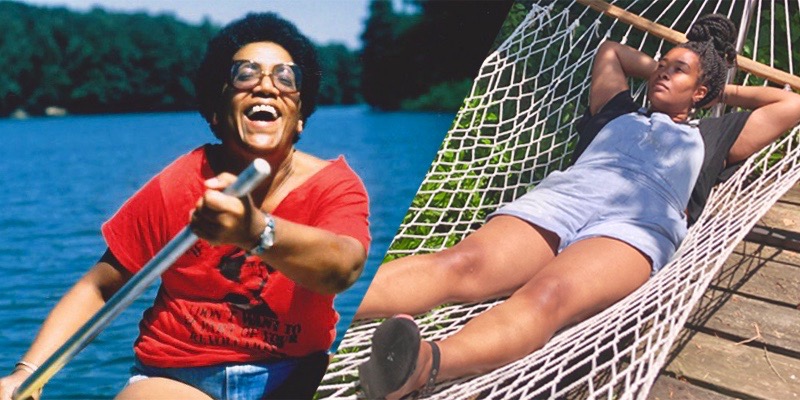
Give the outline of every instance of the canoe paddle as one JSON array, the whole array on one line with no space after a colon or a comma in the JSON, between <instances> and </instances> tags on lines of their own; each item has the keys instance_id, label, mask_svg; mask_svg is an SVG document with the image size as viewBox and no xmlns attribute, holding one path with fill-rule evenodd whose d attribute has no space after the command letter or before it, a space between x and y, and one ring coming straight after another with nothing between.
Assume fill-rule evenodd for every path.
<instances>
[{"instance_id":1,"label":"canoe paddle","mask_svg":"<svg viewBox=\"0 0 800 400\"><path fill-rule=\"evenodd\" d=\"M16 389L13 396L14 400L28 399L81 350L103 330L106 326L138 297L164 272L181 256L194 245L198 238L187 225L172 239L137 273L110 298L103 307L80 328L31 375ZM268 163L262 159L257 159L240 174L235 182L224 190L223 193L238 197L247 195L270 174L271 169Z\"/></svg>"}]
</instances>

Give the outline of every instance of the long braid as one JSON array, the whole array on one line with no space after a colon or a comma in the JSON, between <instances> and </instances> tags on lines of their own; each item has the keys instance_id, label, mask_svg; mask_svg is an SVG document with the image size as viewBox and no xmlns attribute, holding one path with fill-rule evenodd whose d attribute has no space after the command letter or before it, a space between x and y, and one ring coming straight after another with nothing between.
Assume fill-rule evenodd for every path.
<instances>
[{"instance_id":1,"label":"long braid","mask_svg":"<svg viewBox=\"0 0 800 400\"><path fill-rule=\"evenodd\" d=\"M736 57L735 43L737 35L737 29L733 22L725 16L717 14L708 14L697 20L686 35L689 41L678 46L694 51L699 57L702 71L700 83L708 88L708 94L693 106L699 108L705 106L719 96L722 92L726 83L726 72L734 64Z\"/></svg>"}]
</instances>

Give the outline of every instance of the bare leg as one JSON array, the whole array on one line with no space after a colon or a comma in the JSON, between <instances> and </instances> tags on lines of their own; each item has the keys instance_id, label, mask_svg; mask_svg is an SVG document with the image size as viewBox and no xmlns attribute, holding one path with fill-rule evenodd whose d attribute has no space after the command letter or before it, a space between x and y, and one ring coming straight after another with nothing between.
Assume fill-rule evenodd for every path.
<instances>
[{"instance_id":1,"label":"bare leg","mask_svg":"<svg viewBox=\"0 0 800 400\"><path fill-rule=\"evenodd\" d=\"M648 279L650 272L650 260L630 245L613 239L601 237L580 241L566 249L529 282L512 294L507 301L491 309L467 323L461 331L438 343L442 353L439 377L443 380L485 372L521 358L542 347L556 331L566 326L583 320L603 310L632 292ZM416 371L399 393L407 393L423 385L430 369L430 346L422 344Z\"/></svg>"},{"instance_id":2,"label":"bare leg","mask_svg":"<svg viewBox=\"0 0 800 400\"><path fill-rule=\"evenodd\" d=\"M390 262L380 267L366 294L355 318L387 317L398 313L419 314L444 303L478 301L510 294L528 281L543 267L554 258L559 239L555 234L529 224L515 217L500 216L490 219L486 224L453 247L438 253L410 256Z\"/></svg>"},{"instance_id":3,"label":"bare leg","mask_svg":"<svg viewBox=\"0 0 800 400\"><path fill-rule=\"evenodd\" d=\"M209 396L197 389L181 382L170 379L157 377L155 378L149 378L138 381L127 386L115 397L115 400L140 400L158 398L170 399L205 400L212 400Z\"/></svg>"}]
</instances>

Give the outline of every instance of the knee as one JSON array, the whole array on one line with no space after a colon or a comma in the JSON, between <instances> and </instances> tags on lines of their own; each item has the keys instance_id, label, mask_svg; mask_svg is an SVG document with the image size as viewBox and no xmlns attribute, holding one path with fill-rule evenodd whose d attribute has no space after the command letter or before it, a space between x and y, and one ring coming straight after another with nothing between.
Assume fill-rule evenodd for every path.
<instances>
[{"instance_id":1,"label":"knee","mask_svg":"<svg viewBox=\"0 0 800 400\"><path fill-rule=\"evenodd\" d=\"M532 312L540 315L555 316L559 315L560 311L568 305L570 299L573 295L570 283L563 279L556 277L543 277L537 278L530 282L513 295L520 296Z\"/></svg>"},{"instance_id":2,"label":"knee","mask_svg":"<svg viewBox=\"0 0 800 400\"><path fill-rule=\"evenodd\" d=\"M455 247L441 252L436 255L436 263L439 267L438 270L439 274L435 278L449 287L452 297L449 301L474 301L472 294L476 293L483 284L485 286L487 277L484 271L483 254L468 247Z\"/></svg>"},{"instance_id":3,"label":"knee","mask_svg":"<svg viewBox=\"0 0 800 400\"><path fill-rule=\"evenodd\" d=\"M441 251L435 255L437 263L441 266L443 271L449 275L455 278L468 276L477 272L480 262L480 254L467 246L458 246Z\"/></svg>"}]
</instances>

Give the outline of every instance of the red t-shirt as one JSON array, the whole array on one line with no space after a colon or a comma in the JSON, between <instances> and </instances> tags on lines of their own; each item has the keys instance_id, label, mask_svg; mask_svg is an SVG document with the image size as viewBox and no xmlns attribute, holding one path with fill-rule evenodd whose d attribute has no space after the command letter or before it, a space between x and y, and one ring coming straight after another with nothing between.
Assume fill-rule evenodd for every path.
<instances>
[{"instance_id":1,"label":"red t-shirt","mask_svg":"<svg viewBox=\"0 0 800 400\"><path fill-rule=\"evenodd\" d=\"M162 275L162 283L153 306L146 311L140 324L140 335L134 346L137 357L147 365L162 367L204 366L226 362L244 362L302 356L329 348L335 336L335 326L338 316L333 307L333 296L320 294L298 285L254 256L247 257L244 251L234 246L212 246L204 240L200 240ZM179 158L146 184L101 228L109 248L123 266L132 273L137 272L173 237L188 224L190 212L204 191L204 180L215 176L206 158L205 149L201 147ZM283 219L355 238L368 250L370 240L368 225L368 201L366 191L360 179L340 156L286 196L271 214Z\"/></svg>"}]
</instances>

